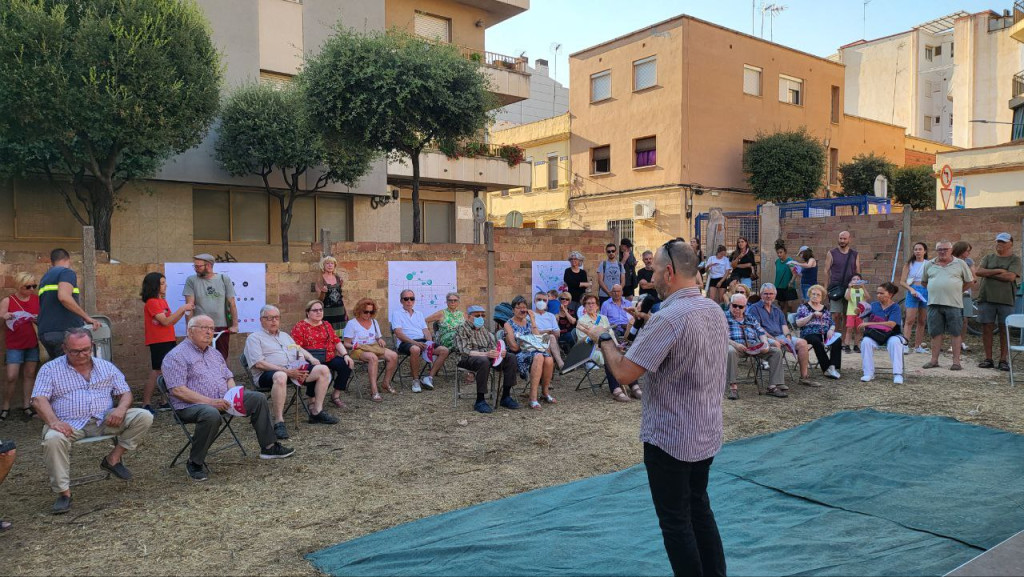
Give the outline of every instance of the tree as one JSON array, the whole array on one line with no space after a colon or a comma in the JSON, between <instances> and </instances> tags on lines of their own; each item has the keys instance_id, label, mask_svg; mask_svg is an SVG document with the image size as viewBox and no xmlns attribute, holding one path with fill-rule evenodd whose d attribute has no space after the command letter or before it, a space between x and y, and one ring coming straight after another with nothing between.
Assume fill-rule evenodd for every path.
<instances>
[{"instance_id":1,"label":"tree","mask_svg":"<svg viewBox=\"0 0 1024 577\"><path fill-rule=\"evenodd\" d=\"M213 119L218 104L220 83L218 56L202 13L193 0L4 0L0 5L0 170L9 175L44 174L62 195L69 210L81 224L95 226L97 249L110 251L110 222L121 188L127 181L154 173L167 158L200 144Z\"/></svg>"},{"instance_id":2,"label":"tree","mask_svg":"<svg viewBox=\"0 0 1024 577\"><path fill-rule=\"evenodd\" d=\"M906 206L910 206L916 210L934 209L936 201L936 190L935 175L929 166L908 166L895 168L891 176L889 188L893 199Z\"/></svg>"},{"instance_id":3,"label":"tree","mask_svg":"<svg viewBox=\"0 0 1024 577\"><path fill-rule=\"evenodd\" d=\"M862 154L854 157L851 162L840 165L839 169L842 187L842 192L836 196L874 196L874 183L878 175L883 175L891 181L896 165L883 157L872 152L867 155Z\"/></svg>"},{"instance_id":4,"label":"tree","mask_svg":"<svg viewBox=\"0 0 1024 577\"><path fill-rule=\"evenodd\" d=\"M749 173L748 181L756 197L761 200L777 203L812 198L822 185L825 168L825 149L823 144L807 133L802 126L799 130L769 134L759 133L756 140L749 145L745 152L743 160L744 171Z\"/></svg>"},{"instance_id":5,"label":"tree","mask_svg":"<svg viewBox=\"0 0 1024 577\"><path fill-rule=\"evenodd\" d=\"M223 108L215 154L218 163L233 176L258 175L262 178L266 192L278 200L281 216L282 262L289 262L289 231L292 219L294 202L298 198L310 195L335 182L353 186L368 170L374 154L370 150L334 143L327 144L312 127L309 118L306 94L300 85L293 83L280 90L264 83L241 87L228 97ZM279 172L286 188L277 188L270 183L275 172Z\"/></svg>"},{"instance_id":6,"label":"tree","mask_svg":"<svg viewBox=\"0 0 1024 577\"><path fill-rule=\"evenodd\" d=\"M302 76L309 92L317 97L310 100L311 117L325 140L343 142L380 151L395 159L408 159L412 164L413 242L421 241L419 197L421 152L444 141L459 140L477 135L484 129L489 118L488 111L496 105L494 98L488 91L488 80L479 63L463 58L457 48L451 45L431 43L396 30L363 34L339 27L335 35L328 39L320 53L308 60Z\"/></svg>"}]
</instances>

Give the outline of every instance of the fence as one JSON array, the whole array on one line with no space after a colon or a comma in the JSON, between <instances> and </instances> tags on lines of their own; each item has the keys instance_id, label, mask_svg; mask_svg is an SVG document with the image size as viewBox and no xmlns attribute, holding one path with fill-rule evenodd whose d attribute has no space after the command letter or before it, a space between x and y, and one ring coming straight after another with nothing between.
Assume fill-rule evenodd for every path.
<instances>
[{"instance_id":1,"label":"fence","mask_svg":"<svg viewBox=\"0 0 1024 577\"><path fill-rule=\"evenodd\" d=\"M760 240L760 218L757 212L725 212L725 234L726 244L730 251L734 246L736 238L743 237L747 239L752 249L757 250ZM708 222L710 217L708 213L702 213L697 216L695 227L695 233L699 243L706 255L712 255L716 247L704 246L707 235Z\"/></svg>"},{"instance_id":2,"label":"fence","mask_svg":"<svg viewBox=\"0 0 1024 577\"><path fill-rule=\"evenodd\" d=\"M779 204L780 218L811 218L837 216L848 216L872 214L890 214L892 211L891 202L887 199L871 196L849 196L783 203ZM760 204L756 213L760 214Z\"/></svg>"}]
</instances>

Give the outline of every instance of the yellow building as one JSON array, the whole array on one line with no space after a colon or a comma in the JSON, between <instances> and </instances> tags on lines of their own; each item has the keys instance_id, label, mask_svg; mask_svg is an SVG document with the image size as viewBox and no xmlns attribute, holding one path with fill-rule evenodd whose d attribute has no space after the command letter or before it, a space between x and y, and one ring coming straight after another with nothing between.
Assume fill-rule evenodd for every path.
<instances>
[{"instance_id":1,"label":"yellow building","mask_svg":"<svg viewBox=\"0 0 1024 577\"><path fill-rule=\"evenodd\" d=\"M508 224L507 216L517 210L522 216L522 226L528 228L582 228L573 226L568 208L569 190L572 171L569 159L570 118L568 113L556 117L491 132L489 137L493 145L516 144L524 149L525 165L530 176L529 186L501 190L487 193L487 219L502 227Z\"/></svg>"},{"instance_id":2,"label":"yellow building","mask_svg":"<svg viewBox=\"0 0 1024 577\"><path fill-rule=\"evenodd\" d=\"M993 146L937 153L934 168L937 175L936 184L936 210L957 208L956 188L962 185L964 192L960 200L964 208L1004 207L1024 205L1024 140ZM941 174L944 165L950 167L952 179L951 186L944 192Z\"/></svg>"}]
</instances>

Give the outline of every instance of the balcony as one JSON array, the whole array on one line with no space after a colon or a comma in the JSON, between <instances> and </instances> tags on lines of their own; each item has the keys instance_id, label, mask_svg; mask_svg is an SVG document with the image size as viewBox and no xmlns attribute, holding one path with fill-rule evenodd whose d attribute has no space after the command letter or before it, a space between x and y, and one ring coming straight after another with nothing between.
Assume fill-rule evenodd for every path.
<instances>
[{"instance_id":1,"label":"balcony","mask_svg":"<svg viewBox=\"0 0 1024 577\"><path fill-rule=\"evenodd\" d=\"M1016 0L1013 9L1014 23L1010 31L1010 36L1019 42L1024 43L1024 0Z\"/></svg>"},{"instance_id":2,"label":"balcony","mask_svg":"<svg viewBox=\"0 0 1024 577\"><path fill-rule=\"evenodd\" d=\"M1014 99L1020 98L1024 98L1024 71L1019 72L1013 77L1012 92L1011 94Z\"/></svg>"},{"instance_id":3,"label":"balcony","mask_svg":"<svg viewBox=\"0 0 1024 577\"><path fill-rule=\"evenodd\" d=\"M456 46L461 54L467 59L480 64L489 79L491 92L495 94L499 101L499 106L504 106L530 98L530 75L526 70L526 63L525 59L484 51L462 46Z\"/></svg>"},{"instance_id":4,"label":"balcony","mask_svg":"<svg viewBox=\"0 0 1024 577\"><path fill-rule=\"evenodd\" d=\"M455 0L462 4L474 7L488 12L490 18L485 22L485 26L489 27L524 12L530 8L530 0Z\"/></svg>"},{"instance_id":5,"label":"balcony","mask_svg":"<svg viewBox=\"0 0 1024 577\"><path fill-rule=\"evenodd\" d=\"M511 166L506 158L500 157L498 146L474 143L464 146L471 148L467 157L465 149L458 157L453 158L438 150L424 151L420 157L420 171L421 185L449 189L455 187L486 191L491 191L530 186L532 168L530 164L521 162L515 166ZM388 160L387 169L388 184L408 186L412 178L412 165L407 161L403 163Z\"/></svg>"}]
</instances>

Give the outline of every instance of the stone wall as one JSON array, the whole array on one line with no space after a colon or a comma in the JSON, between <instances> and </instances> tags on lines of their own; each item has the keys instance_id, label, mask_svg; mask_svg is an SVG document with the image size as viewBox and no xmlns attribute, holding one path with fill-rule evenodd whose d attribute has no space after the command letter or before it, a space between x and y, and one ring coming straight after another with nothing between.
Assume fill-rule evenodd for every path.
<instances>
[{"instance_id":1,"label":"stone wall","mask_svg":"<svg viewBox=\"0 0 1024 577\"><path fill-rule=\"evenodd\" d=\"M332 253L337 258L344 281L345 304L351 308L363 296L373 297L379 304L378 318L384 331L388 333L387 288L387 262L393 260L456 260L463 309L470 304L487 305L487 251L483 245L463 244L441 244L419 245L396 243L344 242L332 244ZM592 276L603 255L604 245L612 239L608 231L579 231L543 229L495 229L495 302L508 301L518 294L528 295L531 290L532 260L565 260L570 250L579 250L586 256L584 266ZM113 329L113 359L134 387L142 387L149 370L149 351L143 344L142 304L139 297L142 278L149 272L163 272L163 263L137 264L119 264L99 263L97 267L97 313L111 317ZM303 317L305 302L316 297L313 287L317 269L315 263L304 260L290 263L267 263L267 300L281 308L283 329L288 330ZM0 260L0 298L14 291L14 274L27 269L39 277L49 268L48 255L31 253L7 253ZM241 352L245 335L232 337L232 369L239 371L236 355ZM80 255L73 255L73 267L81 276L82 265ZM319 254L320 247L314 244L310 251Z\"/></svg>"}]
</instances>

